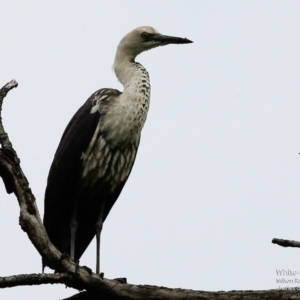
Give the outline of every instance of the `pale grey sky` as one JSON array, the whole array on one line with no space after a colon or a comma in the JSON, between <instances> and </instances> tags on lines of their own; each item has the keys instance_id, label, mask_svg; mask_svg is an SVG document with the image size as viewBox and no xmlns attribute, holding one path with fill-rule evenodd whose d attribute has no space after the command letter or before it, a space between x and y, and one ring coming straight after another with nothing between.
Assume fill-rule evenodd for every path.
<instances>
[{"instance_id":1,"label":"pale grey sky","mask_svg":"<svg viewBox=\"0 0 300 300\"><path fill-rule=\"evenodd\" d=\"M300 240L299 218L300 180L300 121L300 34L300 1L201 1L4 1L0 2L0 86L15 78L20 85L5 98L3 117L5 127L21 159L23 169L35 194L41 215L43 215L43 197L48 171L63 130L74 113L94 91L105 86L122 89L111 69L117 44L127 32L140 25L151 25L162 33L186 37L195 42L188 45L172 45L148 51L136 59L149 70L152 87L150 111L142 136L141 144L131 177L104 225L102 237L102 270L107 278L126 277L130 283L208 290L267 289L276 288L276 269L289 269L300 271L300 250L286 249L270 244L273 237ZM0 276L24 273L37 273L41 271L41 259L18 224L19 209L15 197L7 195L1 183L0 188L0 233L1 243ZM60 285L54 285L0 290L0 299L61 299L77 292ZM93 243L83 256L81 263L95 269L95 244Z\"/></svg>"}]
</instances>

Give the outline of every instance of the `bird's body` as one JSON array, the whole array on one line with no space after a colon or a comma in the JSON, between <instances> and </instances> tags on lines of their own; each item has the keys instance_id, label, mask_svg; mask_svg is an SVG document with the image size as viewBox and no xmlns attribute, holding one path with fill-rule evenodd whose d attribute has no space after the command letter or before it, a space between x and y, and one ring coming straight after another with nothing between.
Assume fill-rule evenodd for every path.
<instances>
[{"instance_id":1,"label":"bird's body","mask_svg":"<svg viewBox=\"0 0 300 300\"><path fill-rule=\"evenodd\" d=\"M163 44L161 40L157 42L150 37L162 36L151 27L139 27L125 36L121 41L118 47L114 64L114 69L117 77L124 87L123 93L114 89L102 89L95 92L76 113L65 130L54 158L49 174L45 197L45 207L44 224L51 241L62 253L70 253L71 260L78 260L96 234L97 240L97 274L99 270L100 235L103 223L122 190L128 178L134 163L140 140L140 136L148 113L150 98L150 82L148 73L142 65L134 61L135 57L141 52ZM189 43L187 39L173 38L169 43Z\"/></svg>"}]
</instances>

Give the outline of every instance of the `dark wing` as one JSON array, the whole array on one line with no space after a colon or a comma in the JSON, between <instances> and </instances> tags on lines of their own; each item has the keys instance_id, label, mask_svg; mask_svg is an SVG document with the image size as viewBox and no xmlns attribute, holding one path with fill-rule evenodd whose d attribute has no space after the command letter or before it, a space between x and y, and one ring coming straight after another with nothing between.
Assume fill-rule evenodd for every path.
<instances>
[{"instance_id":1,"label":"dark wing","mask_svg":"<svg viewBox=\"0 0 300 300\"><path fill-rule=\"evenodd\" d=\"M94 93L76 113L70 121L63 134L50 169L45 195L44 225L49 236L53 244L60 249L61 240L64 235L65 228L70 226L70 220L72 213L71 209L76 185L80 177L81 163L81 156L88 146L96 128L100 118L99 113L90 114L93 105Z\"/></svg>"},{"instance_id":2,"label":"dark wing","mask_svg":"<svg viewBox=\"0 0 300 300\"><path fill-rule=\"evenodd\" d=\"M45 202L44 225L51 241L60 251L69 253L70 237L70 224L76 200L79 203L77 219L79 225L76 236L75 249L75 258L79 259L95 235L95 225L99 211L99 203L105 200L105 206L103 220L104 221L119 195L129 175L135 159L138 143L132 146L131 152L133 157L128 176L118 183L112 192L107 183L99 181L91 188L84 187L82 179L82 156L87 149L94 134L101 117L98 111L91 113L92 108L95 104L95 101L105 94L110 93L114 98L121 94L118 90L103 89L94 93L76 113L73 117L65 130L57 150L49 173L45 197ZM111 150L113 156L115 151L119 150Z\"/></svg>"},{"instance_id":3,"label":"dark wing","mask_svg":"<svg viewBox=\"0 0 300 300\"><path fill-rule=\"evenodd\" d=\"M103 211L102 223L104 222L114 204L118 198L131 172L136 156L140 138L129 144L124 148L117 148L111 149L108 144L101 149L96 147L94 148L99 150L91 156L94 157L100 154L104 159L104 164L101 163L102 159L99 158L99 168L95 167L94 171L103 170L105 164L109 165L108 166L104 176L96 180L94 184L86 186L83 180L79 182L76 196L78 203L78 209L77 218L78 226L76 234L75 247L75 259L79 259L95 236L96 223L99 219L100 211ZM94 179L97 172L90 170L90 174ZM102 135L99 139L105 139ZM92 162L90 166L95 166Z\"/></svg>"}]
</instances>

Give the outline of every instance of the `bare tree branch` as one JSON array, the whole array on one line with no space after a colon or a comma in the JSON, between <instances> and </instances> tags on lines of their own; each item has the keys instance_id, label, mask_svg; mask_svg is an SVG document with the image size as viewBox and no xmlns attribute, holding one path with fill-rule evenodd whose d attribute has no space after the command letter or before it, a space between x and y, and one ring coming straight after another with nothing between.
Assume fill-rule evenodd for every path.
<instances>
[{"instance_id":1,"label":"bare tree branch","mask_svg":"<svg viewBox=\"0 0 300 300\"><path fill-rule=\"evenodd\" d=\"M2 109L3 101L9 91L18 86L18 84L14 79L1 88L0 93L0 144L2 145L2 149L6 152L7 156L11 157L14 161L14 163L19 164L19 160L17 156L12 147L12 146L11 142L10 142L7 134L4 129L2 119ZM6 190L9 194L13 192L13 188L10 184L10 180L8 180L9 174L10 173L3 173L2 176L1 176L4 182Z\"/></svg>"},{"instance_id":2,"label":"bare tree branch","mask_svg":"<svg viewBox=\"0 0 300 300\"><path fill-rule=\"evenodd\" d=\"M137 285L127 284L125 280L118 279L114 280L104 279L97 275L91 272L85 267L78 267L66 257L62 255L53 245L49 239L44 227L38 211L34 196L29 186L29 183L20 166L20 161L3 127L1 115L3 100L9 91L19 84L14 79L0 90L0 144L3 146L0 149L0 175L4 182L7 192L15 194L19 203L20 209L20 224L37 250L51 268L59 272L55 274L34 274L18 275L6 277L0 277L0 288L13 287L23 285L32 285L61 283L78 290L86 290L67 299L72 300L78 299L82 300L91 299L157 299L245 299L249 300L254 299L300 299L300 291L294 290L246 291L216 292L209 292L175 289L145 285ZM281 245L299 247L299 242L288 241L274 239L273 242Z\"/></svg>"},{"instance_id":3,"label":"bare tree branch","mask_svg":"<svg viewBox=\"0 0 300 300\"><path fill-rule=\"evenodd\" d=\"M5 277L0 277L0 288L7 288L19 286L35 285L48 284L66 284L66 282L68 282L72 279L71 275L64 273L57 273L55 274L24 274Z\"/></svg>"},{"instance_id":4,"label":"bare tree branch","mask_svg":"<svg viewBox=\"0 0 300 300\"><path fill-rule=\"evenodd\" d=\"M173 300L180 299L187 299L191 300L196 299L208 300L221 299L225 300L238 299L252 300L257 299L300 299L300 293L299 289L281 290L246 291L234 291L226 292L222 291L216 292L211 292L177 289L170 289L165 287L161 287L146 285L141 285L123 284L117 281L116 280L110 290L101 290L94 289L82 292L63 300L94 300L99 299L103 300L107 299L111 300L116 299L120 300L155 299ZM59 283L68 285L75 278L70 274L60 273L58 274L35 274L19 275L0 278L0 288L28 285L53 284ZM111 279L109 282L113 282Z\"/></svg>"},{"instance_id":5,"label":"bare tree branch","mask_svg":"<svg viewBox=\"0 0 300 300\"><path fill-rule=\"evenodd\" d=\"M275 238L272 241L273 244L275 244L279 245L283 247L295 247L300 248L300 242L292 240L279 239Z\"/></svg>"},{"instance_id":6,"label":"bare tree branch","mask_svg":"<svg viewBox=\"0 0 300 300\"><path fill-rule=\"evenodd\" d=\"M6 149L12 148L12 145L9 140L8 136L4 130L3 124L2 121L2 109L3 101L7 94L10 90L17 87L18 85L18 84L14 79L1 88L0 93L0 141L2 145L3 148Z\"/></svg>"},{"instance_id":7,"label":"bare tree branch","mask_svg":"<svg viewBox=\"0 0 300 300\"><path fill-rule=\"evenodd\" d=\"M2 178L8 192L14 192L18 200L20 208L20 223L21 227L27 234L29 238L37 250L47 263L47 265L54 269L63 273L73 274L74 280L66 284L71 287L81 290L84 287L89 288L101 287L101 289L110 289L110 284L106 287L103 280L95 274L91 274L87 269L81 267L77 268L75 264L66 257L62 256L60 252L56 249L49 239L42 222L36 205L35 198L31 191L28 181L20 166L20 161L17 156L17 154L9 140L8 136L5 132L2 123L2 119L0 116L0 142L2 146L0 150L0 175ZM4 86L0 91L0 113L4 98L11 89L17 86L17 82L14 80Z\"/></svg>"}]
</instances>

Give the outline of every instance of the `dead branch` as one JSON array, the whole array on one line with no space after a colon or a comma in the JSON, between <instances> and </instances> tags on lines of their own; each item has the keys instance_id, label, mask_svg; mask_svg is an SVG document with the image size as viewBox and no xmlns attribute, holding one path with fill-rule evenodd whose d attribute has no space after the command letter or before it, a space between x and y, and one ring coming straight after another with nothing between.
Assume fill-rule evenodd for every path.
<instances>
[{"instance_id":1,"label":"dead branch","mask_svg":"<svg viewBox=\"0 0 300 300\"><path fill-rule=\"evenodd\" d=\"M275 238L272 241L273 244L276 244L283 247L295 247L300 248L300 242L292 240L279 239Z\"/></svg>"},{"instance_id":2,"label":"dead branch","mask_svg":"<svg viewBox=\"0 0 300 300\"><path fill-rule=\"evenodd\" d=\"M0 149L0 176L3 180L6 188L7 193L14 193L19 203L20 209L20 224L37 250L44 259L49 267L60 272L55 274L32 274L18 275L6 277L0 277L0 288L13 287L23 285L34 285L59 283L76 289L85 291L74 296L69 299L143 299L247 299L300 299L300 291L294 290L246 291L216 292L208 292L177 289L145 285L137 285L127 284L125 280L118 279L114 280L103 279L99 276L90 272L88 268L84 267L78 267L66 257L62 255L53 245L49 239L44 227L38 211L34 196L29 186L29 183L21 168L18 156L11 143L7 134L4 130L1 115L3 100L9 91L19 84L13 79L0 90L0 143L2 146Z\"/></svg>"},{"instance_id":3,"label":"dead branch","mask_svg":"<svg viewBox=\"0 0 300 300\"><path fill-rule=\"evenodd\" d=\"M19 203L20 209L20 223L21 227L27 234L34 246L50 267L63 273L75 274L76 265L67 258L62 257L61 253L55 248L49 239L42 222L36 205L35 198L31 191L28 181L21 168L19 159L4 129L1 116L0 114L0 142L2 146L0 150L0 175L2 178L6 187L7 192L15 194ZM94 274L93 276L84 268L78 268L74 282L69 283L72 288L82 289L82 284L84 283L86 287L93 286L95 285L95 281L100 283L104 281ZM2 109L3 100L9 91L18 85L16 81L12 80L0 90L0 113Z\"/></svg>"},{"instance_id":4,"label":"dead branch","mask_svg":"<svg viewBox=\"0 0 300 300\"><path fill-rule=\"evenodd\" d=\"M0 277L0 288L7 288L19 286L35 285L48 284L59 284L57 283L64 284L72 279L70 278L72 278L69 274L63 273L58 273L54 274L24 274L4 277Z\"/></svg>"}]
</instances>

